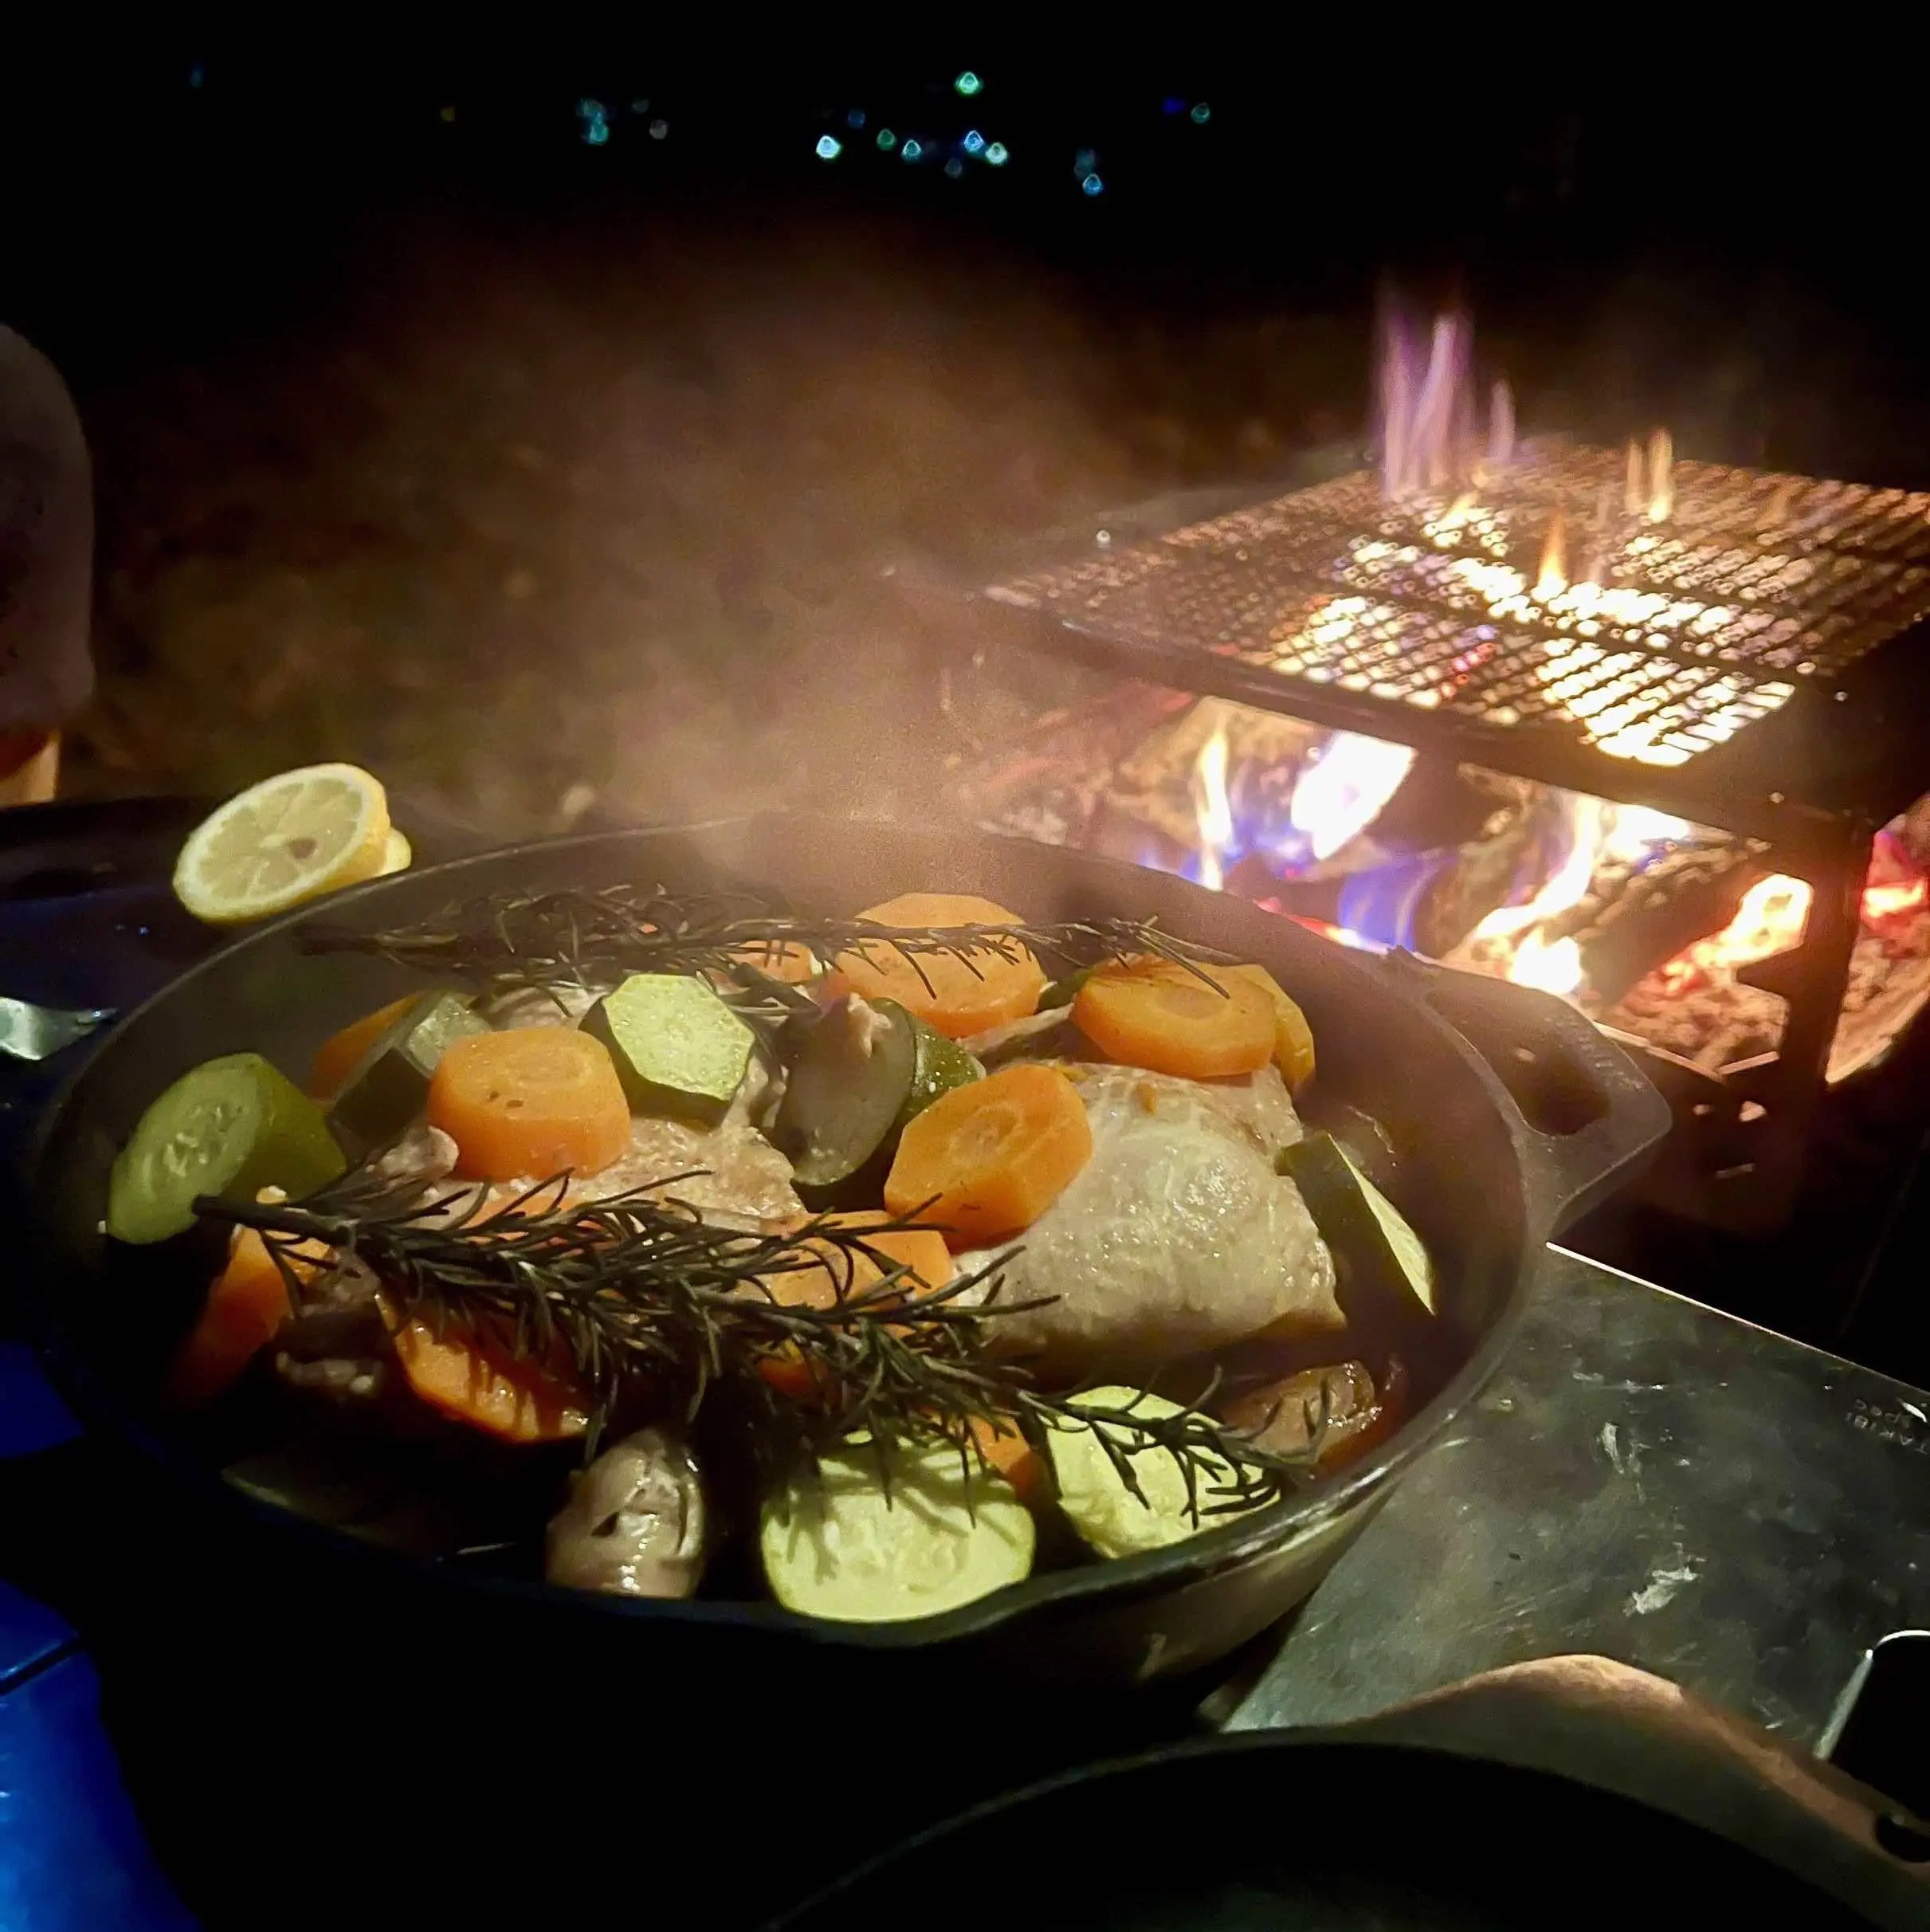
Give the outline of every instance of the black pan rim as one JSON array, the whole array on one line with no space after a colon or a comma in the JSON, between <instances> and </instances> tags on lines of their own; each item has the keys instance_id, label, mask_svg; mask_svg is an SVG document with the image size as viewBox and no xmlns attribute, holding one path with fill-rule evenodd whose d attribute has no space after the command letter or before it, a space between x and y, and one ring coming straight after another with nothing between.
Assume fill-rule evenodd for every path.
<instances>
[{"instance_id":1,"label":"black pan rim","mask_svg":"<svg viewBox=\"0 0 1930 1932\"><path fill-rule=\"evenodd\" d=\"M1156 1551L1038 1575L939 1616L887 1623L835 1623L756 1601L634 1600L473 1569L381 1545L249 1495L125 1408L61 1334L54 1270L36 1253L28 1266L22 1303L30 1337L57 1388L88 1425L181 1478L192 1488L282 1537L321 1544L343 1559L531 1604L571 1604L582 1612L670 1628L695 1625L763 1629L838 1650L930 1651L987 1636L1024 1616L1069 1613L1099 1600L1113 1605L1163 1595L1355 1524L1361 1506L1427 1449L1493 1375L1524 1314L1528 1269L1465 1361L1426 1406L1343 1473L1311 1490ZM407 885L447 878L457 898L465 875L542 853L570 854L616 848L641 837L700 837L777 819L901 831L920 830L890 819L799 812L746 811L685 822L524 841L362 884L248 929L198 961L120 1019L48 1105L29 1139L25 1167L29 1201L69 1105L122 1037L143 1025L153 1011L245 948L269 942L325 916L350 913ZM1125 862L1081 853L1081 865L1128 883L1140 870ZM974 831L975 839L1020 853L1057 850L1008 835ZM1492 1070L1469 1048L1469 1068L1504 1105L1505 1093ZM1538 1255L1550 1231L1531 1226L1527 1237ZM1374 984L1373 997L1404 997L1389 986Z\"/></svg>"}]
</instances>

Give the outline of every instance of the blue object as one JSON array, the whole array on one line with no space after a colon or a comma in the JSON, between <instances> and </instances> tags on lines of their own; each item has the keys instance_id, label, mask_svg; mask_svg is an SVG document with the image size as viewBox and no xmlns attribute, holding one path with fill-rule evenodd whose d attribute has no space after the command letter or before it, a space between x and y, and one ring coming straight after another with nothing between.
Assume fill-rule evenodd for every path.
<instances>
[{"instance_id":1,"label":"blue object","mask_svg":"<svg viewBox=\"0 0 1930 1932\"><path fill-rule=\"evenodd\" d=\"M194 1932L198 1922L182 1903L145 1843L139 1820L123 1788L113 1749L99 1719L99 1680L86 1659L75 1655L45 1670L0 1698L0 1925L7 1932Z\"/></svg>"},{"instance_id":2,"label":"blue object","mask_svg":"<svg viewBox=\"0 0 1930 1932\"><path fill-rule=\"evenodd\" d=\"M23 1343L0 1341L0 1457L27 1455L54 1447L77 1435L79 1427L43 1377L30 1351Z\"/></svg>"},{"instance_id":3,"label":"blue object","mask_svg":"<svg viewBox=\"0 0 1930 1932\"><path fill-rule=\"evenodd\" d=\"M1384 945L1412 948L1418 914L1428 887L1457 857L1453 851L1438 851L1349 875L1340 887L1336 923L1347 930Z\"/></svg>"},{"instance_id":4,"label":"blue object","mask_svg":"<svg viewBox=\"0 0 1930 1932\"><path fill-rule=\"evenodd\" d=\"M0 1580L0 1696L11 1691L73 1647L76 1640L74 1631L59 1614ZM5 1786L0 1784L0 1820L5 1820Z\"/></svg>"}]
</instances>

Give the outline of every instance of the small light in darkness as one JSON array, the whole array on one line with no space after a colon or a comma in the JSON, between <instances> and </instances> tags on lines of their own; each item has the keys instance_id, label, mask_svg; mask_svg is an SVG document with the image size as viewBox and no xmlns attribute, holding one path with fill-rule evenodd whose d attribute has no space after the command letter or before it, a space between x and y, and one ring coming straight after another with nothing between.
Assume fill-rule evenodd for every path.
<instances>
[{"instance_id":1,"label":"small light in darkness","mask_svg":"<svg viewBox=\"0 0 1930 1932\"><path fill-rule=\"evenodd\" d=\"M1187 105L1184 100L1178 97L1168 96L1162 102L1162 112L1167 116L1175 116L1186 112Z\"/></svg>"},{"instance_id":2,"label":"small light in darkness","mask_svg":"<svg viewBox=\"0 0 1930 1932\"><path fill-rule=\"evenodd\" d=\"M190 65L187 77L188 84L194 88L199 88L204 85L206 77L206 68L203 63L197 61Z\"/></svg>"},{"instance_id":3,"label":"small light in darkness","mask_svg":"<svg viewBox=\"0 0 1930 1932\"><path fill-rule=\"evenodd\" d=\"M990 164L995 167L1004 165L1009 158L1009 150L1002 141L993 141L987 145L984 152L984 159Z\"/></svg>"},{"instance_id":4,"label":"small light in darkness","mask_svg":"<svg viewBox=\"0 0 1930 1932\"><path fill-rule=\"evenodd\" d=\"M1096 196L1103 192L1104 183L1100 177L1096 172L1089 172L1084 176L1081 183L1083 192L1089 197Z\"/></svg>"},{"instance_id":5,"label":"small light in darkness","mask_svg":"<svg viewBox=\"0 0 1930 1932\"><path fill-rule=\"evenodd\" d=\"M854 129L861 129L866 124L866 112L861 108L854 108L847 112L846 120L848 126Z\"/></svg>"},{"instance_id":6,"label":"small light in darkness","mask_svg":"<svg viewBox=\"0 0 1930 1932\"><path fill-rule=\"evenodd\" d=\"M649 124L648 132L650 138L660 141L666 138L669 130L668 120L660 118L653 120Z\"/></svg>"},{"instance_id":7,"label":"small light in darkness","mask_svg":"<svg viewBox=\"0 0 1930 1932\"><path fill-rule=\"evenodd\" d=\"M955 155L947 160L943 171L950 178L955 179L962 177L963 171L963 162Z\"/></svg>"},{"instance_id":8,"label":"small light in darkness","mask_svg":"<svg viewBox=\"0 0 1930 1932\"><path fill-rule=\"evenodd\" d=\"M457 112L453 104L445 104L439 110L439 118L445 124L453 123L457 117Z\"/></svg>"},{"instance_id":9,"label":"small light in darkness","mask_svg":"<svg viewBox=\"0 0 1930 1932\"><path fill-rule=\"evenodd\" d=\"M888 128L883 128L878 132L876 138L877 147L881 151L889 152L896 144L897 138L893 131Z\"/></svg>"},{"instance_id":10,"label":"small light in darkness","mask_svg":"<svg viewBox=\"0 0 1930 1932\"><path fill-rule=\"evenodd\" d=\"M586 145L598 146L606 144L610 136L606 116L607 111L602 103L592 98L586 97L579 101L577 112L583 124L582 138Z\"/></svg>"},{"instance_id":11,"label":"small light in darkness","mask_svg":"<svg viewBox=\"0 0 1930 1932\"><path fill-rule=\"evenodd\" d=\"M1097 159L1096 151L1087 149L1077 151L1073 163L1073 171L1076 177L1081 178L1094 171L1096 167Z\"/></svg>"},{"instance_id":12,"label":"small light in darkness","mask_svg":"<svg viewBox=\"0 0 1930 1932\"><path fill-rule=\"evenodd\" d=\"M987 145L984 137L977 129L968 130L963 138L961 144L967 154L975 155L982 152Z\"/></svg>"},{"instance_id":13,"label":"small light in darkness","mask_svg":"<svg viewBox=\"0 0 1930 1932\"><path fill-rule=\"evenodd\" d=\"M958 75L954 84L955 90L961 96L968 97L977 95L982 89L983 81L973 71L967 70Z\"/></svg>"},{"instance_id":14,"label":"small light in darkness","mask_svg":"<svg viewBox=\"0 0 1930 1932\"><path fill-rule=\"evenodd\" d=\"M820 159L828 161L835 159L842 151L842 145L834 136L826 134L819 138L815 145L815 152Z\"/></svg>"},{"instance_id":15,"label":"small light in darkness","mask_svg":"<svg viewBox=\"0 0 1930 1932\"><path fill-rule=\"evenodd\" d=\"M650 103L646 96L631 100L630 110L633 114L640 116L648 112Z\"/></svg>"},{"instance_id":16,"label":"small light in darkness","mask_svg":"<svg viewBox=\"0 0 1930 1932\"><path fill-rule=\"evenodd\" d=\"M901 150L902 158L908 163L915 163L921 158L924 151L921 143L915 139L908 139L904 143Z\"/></svg>"},{"instance_id":17,"label":"small light in darkness","mask_svg":"<svg viewBox=\"0 0 1930 1932\"><path fill-rule=\"evenodd\" d=\"M1208 104L1202 102L1194 105L1191 111L1191 118L1194 124L1201 125L1207 124L1211 117L1211 109Z\"/></svg>"}]
</instances>

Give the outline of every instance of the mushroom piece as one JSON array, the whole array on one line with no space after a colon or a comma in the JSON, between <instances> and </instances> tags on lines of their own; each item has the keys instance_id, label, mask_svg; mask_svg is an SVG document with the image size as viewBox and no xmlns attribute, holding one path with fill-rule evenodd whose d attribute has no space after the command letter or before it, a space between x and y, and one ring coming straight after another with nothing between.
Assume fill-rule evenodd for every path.
<instances>
[{"instance_id":1,"label":"mushroom piece","mask_svg":"<svg viewBox=\"0 0 1930 1932\"><path fill-rule=\"evenodd\" d=\"M653 1598L681 1598L692 1594L700 1577L708 1538L707 1512L696 1460L686 1444L652 1427L622 1439L572 1478L571 1497L549 1524L546 1541L546 1576L550 1581L569 1587Z\"/></svg>"}]
</instances>

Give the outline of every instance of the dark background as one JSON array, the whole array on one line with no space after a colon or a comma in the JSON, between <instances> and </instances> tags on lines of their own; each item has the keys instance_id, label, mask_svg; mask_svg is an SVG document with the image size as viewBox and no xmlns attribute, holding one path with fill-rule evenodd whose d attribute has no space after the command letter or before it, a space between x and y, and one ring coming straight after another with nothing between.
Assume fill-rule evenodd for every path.
<instances>
[{"instance_id":1,"label":"dark background","mask_svg":"<svg viewBox=\"0 0 1930 1932\"><path fill-rule=\"evenodd\" d=\"M1151 52L1103 16L1067 16L1064 56L982 33L934 51L853 50L721 18L708 54L625 35L452 27L427 53L361 28L295 26L285 48L171 26L11 50L0 81L0 310L68 372L94 443L101 515L98 701L69 734L71 787L219 788L309 757L351 756L505 832L567 823L589 795L624 813L685 808L708 791L890 791L904 772L827 725L860 691L896 709L897 635L856 589L905 551L971 559L1089 505L1275 471L1295 448L1365 433L1371 314L1384 293L1469 304L1485 370L1515 380L1528 424L1610 438L1665 422L1682 452L1910 485L1930 481L1930 410L1916 308L1922 161L1901 59L1818 30L1697 49L1662 17L1436 36L1369 14L1314 22L1166 21ZM1010 152L1000 167L962 145L974 129Z\"/></svg>"}]
</instances>

